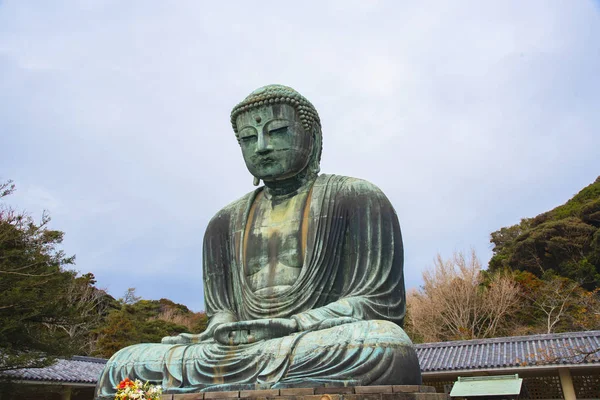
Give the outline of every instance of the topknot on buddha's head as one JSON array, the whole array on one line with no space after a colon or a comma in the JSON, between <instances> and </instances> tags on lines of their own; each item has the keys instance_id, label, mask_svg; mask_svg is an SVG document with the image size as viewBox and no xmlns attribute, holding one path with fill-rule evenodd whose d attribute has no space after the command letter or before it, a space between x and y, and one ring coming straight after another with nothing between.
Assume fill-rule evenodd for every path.
<instances>
[{"instance_id":1,"label":"topknot on buddha's head","mask_svg":"<svg viewBox=\"0 0 600 400\"><path fill-rule=\"evenodd\" d=\"M234 107L231 113L231 123L236 136L238 133L236 119L242 113L265 105L284 104L288 104L295 108L298 114L304 128L307 132L311 132L315 125L320 128L320 120L317 112L314 106L302 95L292 88L283 85L273 84L256 89L241 102Z\"/></svg>"}]
</instances>

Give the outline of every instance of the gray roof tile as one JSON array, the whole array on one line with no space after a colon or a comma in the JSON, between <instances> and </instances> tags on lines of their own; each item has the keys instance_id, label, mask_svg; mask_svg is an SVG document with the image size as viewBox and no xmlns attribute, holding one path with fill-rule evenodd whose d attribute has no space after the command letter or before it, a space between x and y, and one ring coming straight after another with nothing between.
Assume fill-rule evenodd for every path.
<instances>
[{"instance_id":1,"label":"gray roof tile","mask_svg":"<svg viewBox=\"0 0 600 400\"><path fill-rule=\"evenodd\" d=\"M99 358L76 356L68 360L64 359L60 359L54 364L48 367L42 368L29 368L10 371L5 371L0 374L14 379L53 382L92 384L96 383L107 360Z\"/></svg>"},{"instance_id":2,"label":"gray roof tile","mask_svg":"<svg viewBox=\"0 0 600 400\"><path fill-rule=\"evenodd\" d=\"M577 332L537 335L469 340L419 344L415 345L422 372L483 369L491 369L517 367L529 367L539 365L585 364L600 363L600 331Z\"/></svg>"}]
</instances>

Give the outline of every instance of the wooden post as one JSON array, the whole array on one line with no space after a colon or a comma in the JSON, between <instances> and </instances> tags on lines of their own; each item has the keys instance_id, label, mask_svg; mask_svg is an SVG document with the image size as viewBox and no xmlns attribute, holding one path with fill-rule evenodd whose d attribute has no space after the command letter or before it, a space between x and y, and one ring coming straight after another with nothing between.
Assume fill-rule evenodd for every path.
<instances>
[{"instance_id":1,"label":"wooden post","mask_svg":"<svg viewBox=\"0 0 600 400\"><path fill-rule=\"evenodd\" d=\"M61 396L61 400L71 400L71 387L69 386L63 386L63 390Z\"/></svg>"},{"instance_id":2,"label":"wooden post","mask_svg":"<svg viewBox=\"0 0 600 400\"><path fill-rule=\"evenodd\" d=\"M560 368L558 369L560 381L564 397L565 400L576 400L576 396L574 388L572 379L569 368Z\"/></svg>"}]
</instances>

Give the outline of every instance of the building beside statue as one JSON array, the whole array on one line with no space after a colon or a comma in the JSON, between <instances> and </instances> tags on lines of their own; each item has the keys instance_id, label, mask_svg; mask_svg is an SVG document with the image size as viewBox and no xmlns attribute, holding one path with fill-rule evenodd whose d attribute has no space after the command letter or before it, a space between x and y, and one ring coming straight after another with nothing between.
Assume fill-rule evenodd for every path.
<instances>
[{"instance_id":1,"label":"building beside statue","mask_svg":"<svg viewBox=\"0 0 600 400\"><path fill-rule=\"evenodd\" d=\"M0 372L0 399L5 400L17 399L46 400L90 400L94 398L94 390L99 376L106 363L106 359L91 357L75 356L69 359L60 359L53 365L43 368L32 368Z\"/></svg>"},{"instance_id":2,"label":"building beside statue","mask_svg":"<svg viewBox=\"0 0 600 400\"><path fill-rule=\"evenodd\" d=\"M438 392L449 393L458 377L487 376L518 374L523 380L522 390L519 399L600 399L600 331L575 332L446 342L420 344L416 345L424 384L434 386Z\"/></svg>"}]
</instances>

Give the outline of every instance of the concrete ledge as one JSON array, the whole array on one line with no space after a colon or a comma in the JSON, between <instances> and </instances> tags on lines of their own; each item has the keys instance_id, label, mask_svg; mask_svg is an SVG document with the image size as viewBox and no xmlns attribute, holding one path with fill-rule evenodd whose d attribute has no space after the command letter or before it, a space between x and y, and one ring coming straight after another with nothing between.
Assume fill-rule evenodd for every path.
<instances>
[{"instance_id":1,"label":"concrete ledge","mask_svg":"<svg viewBox=\"0 0 600 400\"><path fill-rule=\"evenodd\" d=\"M420 385L393 385L385 386L334 387L298 388L232 391L224 392L210 392L187 394L162 395L162 400L192 400L227 399L270 400L448 400L450 396L440 393L435 393L435 387Z\"/></svg>"},{"instance_id":2,"label":"concrete ledge","mask_svg":"<svg viewBox=\"0 0 600 400\"><path fill-rule=\"evenodd\" d=\"M278 389L267 389L263 390L243 390L239 392L239 397L242 398L255 398L262 397L267 398L279 397L280 395L280 390Z\"/></svg>"},{"instance_id":3,"label":"concrete ledge","mask_svg":"<svg viewBox=\"0 0 600 400\"><path fill-rule=\"evenodd\" d=\"M302 396L313 395L315 392L315 388L286 388L284 389L280 389L280 396Z\"/></svg>"},{"instance_id":4,"label":"concrete ledge","mask_svg":"<svg viewBox=\"0 0 600 400\"><path fill-rule=\"evenodd\" d=\"M240 396L240 391L226 391L222 392L208 392L204 393L204 399L220 399L239 398ZM174 399L180 400L179 399L175 394Z\"/></svg>"},{"instance_id":5,"label":"concrete ledge","mask_svg":"<svg viewBox=\"0 0 600 400\"><path fill-rule=\"evenodd\" d=\"M373 394L380 393L378 394L387 393L392 393L393 391L393 386L360 386L354 387L356 395L357 394Z\"/></svg>"}]
</instances>

